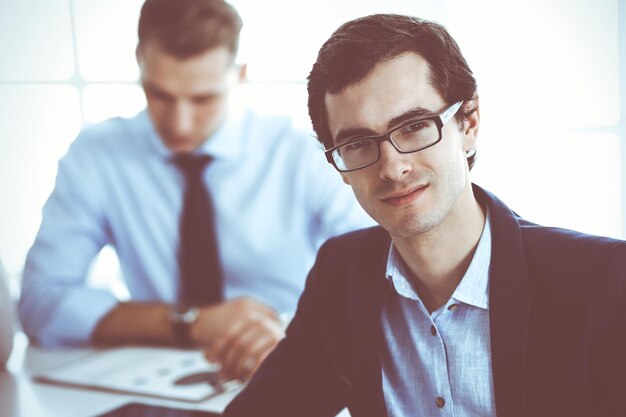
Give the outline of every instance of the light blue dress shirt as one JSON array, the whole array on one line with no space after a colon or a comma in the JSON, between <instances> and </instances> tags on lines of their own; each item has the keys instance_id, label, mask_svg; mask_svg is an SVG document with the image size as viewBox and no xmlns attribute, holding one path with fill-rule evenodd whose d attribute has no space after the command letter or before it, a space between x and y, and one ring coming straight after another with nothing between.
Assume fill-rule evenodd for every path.
<instances>
[{"instance_id":1,"label":"light blue dress shirt","mask_svg":"<svg viewBox=\"0 0 626 417\"><path fill-rule=\"evenodd\" d=\"M130 119L116 118L84 129L59 164L55 188L43 210L43 220L35 242L27 256L19 312L26 333L44 345L85 344L97 323L118 301L109 291L87 287L86 276L91 262L104 245L111 244L119 257L122 274L132 300L174 303L177 297L178 266L176 258L184 178L172 161L172 153L165 147L145 111ZM225 123L197 152L212 155L214 160L205 171L205 181L214 201L220 255L224 270L224 290L226 299L250 295L281 312L293 312L318 248L330 236L374 224L357 203L351 191L326 161L320 147L309 132L294 129L288 117L262 116L243 109L231 113Z\"/></svg>"},{"instance_id":2,"label":"light blue dress shirt","mask_svg":"<svg viewBox=\"0 0 626 417\"><path fill-rule=\"evenodd\" d=\"M488 282L491 248L490 222L487 216L483 232L470 265L463 278L446 304L430 315L403 270L403 264L392 244L387 265L387 276L392 282L395 291L391 292L383 311L382 319L385 341L382 358L382 374L385 403L390 417L410 416L431 417L495 417L495 403L493 389L490 342Z\"/></svg>"}]
</instances>

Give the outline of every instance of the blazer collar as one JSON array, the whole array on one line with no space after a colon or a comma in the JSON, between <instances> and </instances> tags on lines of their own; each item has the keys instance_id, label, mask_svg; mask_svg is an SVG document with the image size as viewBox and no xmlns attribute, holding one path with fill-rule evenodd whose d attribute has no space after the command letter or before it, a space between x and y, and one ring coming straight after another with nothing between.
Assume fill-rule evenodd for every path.
<instances>
[{"instance_id":1,"label":"blazer collar","mask_svg":"<svg viewBox=\"0 0 626 417\"><path fill-rule=\"evenodd\" d=\"M491 213L492 239L492 256L490 270L490 288L489 286L491 345L493 381L497 415L519 417L527 415L527 358L531 303L529 279L523 239L519 222L521 218L492 194L475 185L474 192L479 201L487 204Z\"/></svg>"},{"instance_id":2,"label":"blazer collar","mask_svg":"<svg viewBox=\"0 0 626 417\"><path fill-rule=\"evenodd\" d=\"M360 242L361 246L358 250L362 255L354 272L357 282L352 301L353 323L355 323L355 342L356 350L354 358L355 386L355 393L358 399L358 410L351 410L354 416L364 415L387 416L382 387L382 382L380 352L380 344L384 341L380 319L389 288L389 282L385 276L386 258L391 241L387 232L379 226L374 229L375 235L373 239L365 239Z\"/></svg>"}]
</instances>

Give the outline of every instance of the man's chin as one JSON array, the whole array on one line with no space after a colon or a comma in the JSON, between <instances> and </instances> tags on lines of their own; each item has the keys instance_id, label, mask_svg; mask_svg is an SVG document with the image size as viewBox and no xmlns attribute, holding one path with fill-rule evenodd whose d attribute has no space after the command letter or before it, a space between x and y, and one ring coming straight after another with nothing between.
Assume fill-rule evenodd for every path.
<instances>
[{"instance_id":1,"label":"man's chin","mask_svg":"<svg viewBox=\"0 0 626 417\"><path fill-rule=\"evenodd\" d=\"M431 230L437 223L433 218L422 213L413 213L410 215L407 214L404 218L399 218L392 222L387 223L387 227L383 226L392 236L399 238L411 238L423 235Z\"/></svg>"},{"instance_id":2,"label":"man's chin","mask_svg":"<svg viewBox=\"0 0 626 417\"><path fill-rule=\"evenodd\" d=\"M165 146L171 151L175 153L187 153L192 152L201 145L194 142L186 141L181 141L163 140Z\"/></svg>"}]
</instances>

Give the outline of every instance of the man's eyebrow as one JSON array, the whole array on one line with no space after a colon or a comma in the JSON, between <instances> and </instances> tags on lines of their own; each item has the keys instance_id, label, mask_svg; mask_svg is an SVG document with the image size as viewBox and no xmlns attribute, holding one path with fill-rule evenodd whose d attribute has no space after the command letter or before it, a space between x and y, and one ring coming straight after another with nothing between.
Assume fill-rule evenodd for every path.
<instances>
[{"instance_id":1,"label":"man's eyebrow","mask_svg":"<svg viewBox=\"0 0 626 417\"><path fill-rule=\"evenodd\" d=\"M154 84L149 81L142 81L143 88L163 97L166 97L171 99L175 99L176 95L169 92ZM194 94L189 97L193 100L197 100L210 99L214 97L218 96L224 92L222 91L214 91L211 90L207 91L201 91Z\"/></svg>"},{"instance_id":2,"label":"man's eyebrow","mask_svg":"<svg viewBox=\"0 0 626 417\"><path fill-rule=\"evenodd\" d=\"M360 137L376 135L378 133L368 128L350 128L346 129L341 129L338 133L335 139L335 144L337 145L341 143L346 142L351 139L354 139Z\"/></svg>"},{"instance_id":3,"label":"man's eyebrow","mask_svg":"<svg viewBox=\"0 0 626 417\"><path fill-rule=\"evenodd\" d=\"M162 96L173 97L173 95L154 84L153 84L149 81L142 81L142 84L144 88Z\"/></svg>"},{"instance_id":4,"label":"man's eyebrow","mask_svg":"<svg viewBox=\"0 0 626 417\"><path fill-rule=\"evenodd\" d=\"M389 130L403 123L412 119L420 118L425 117L430 117L436 115L436 113L430 109L422 107L416 107L388 121L387 125L387 129Z\"/></svg>"},{"instance_id":5,"label":"man's eyebrow","mask_svg":"<svg viewBox=\"0 0 626 417\"><path fill-rule=\"evenodd\" d=\"M409 120L417 118L434 116L436 113L429 109L421 107L416 107L400 115L393 118L387 122L387 130L390 130L399 125ZM335 144L338 145L344 142L361 137L368 136L379 135L380 133L368 128L349 128L347 129L341 129L334 140Z\"/></svg>"}]
</instances>

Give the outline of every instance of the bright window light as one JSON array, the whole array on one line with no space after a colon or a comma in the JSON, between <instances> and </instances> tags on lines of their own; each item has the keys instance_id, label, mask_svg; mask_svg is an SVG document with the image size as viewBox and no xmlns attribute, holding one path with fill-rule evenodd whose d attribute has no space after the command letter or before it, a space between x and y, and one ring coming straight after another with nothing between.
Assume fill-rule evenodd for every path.
<instances>
[{"instance_id":1,"label":"bright window light","mask_svg":"<svg viewBox=\"0 0 626 417\"><path fill-rule=\"evenodd\" d=\"M143 0L72 0L75 15L76 39L78 50L79 69L83 78L89 81L135 81L138 77L138 71L135 59L135 51L137 43L137 24L139 13Z\"/></svg>"},{"instance_id":2,"label":"bright window light","mask_svg":"<svg viewBox=\"0 0 626 417\"><path fill-rule=\"evenodd\" d=\"M140 86L129 84L90 84L85 89L83 93L84 122L89 123L96 123L112 117L132 117L140 111L145 108L146 102L144 93Z\"/></svg>"},{"instance_id":3,"label":"bright window light","mask_svg":"<svg viewBox=\"0 0 626 417\"><path fill-rule=\"evenodd\" d=\"M0 81L65 81L72 77L75 69L69 4L67 0L25 0L17 1L8 0L0 2L0 70Z\"/></svg>"},{"instance_id":4,"label":"bright window light","mask_svg":"<svg viewBox=\"0 0 626 417\"><path fill-rule=\"evenodd\" d=\"M14 274L22 268L26 253L33 241L41 220L41 209L53 188L57 167L57 163L79 131L81 124L79 98L75 88L67 85L0 85L0 124L2 128L0 147L0 187L3 203L0 207L0 258L7 271Z\"/></svg>"},{"instance_id":5,"label":"bright window light","mask_svg":"<svg viewBox=\"0 0 626 417\"><path fill-rule=\"evenodd\" d=\"M617 16L624 11L618 7L618 0L472 0L326 0L302 2L287 0L232 0L244 19L239 62L248 64L249 81L233 92L233 103L246 103L267 114L291 113L296 124L310 129L307 111L306 79L320 46L339 25L351 19L375 13L409 14L443 23L459 43L479 83L481 115L478 162L472 174L474 180L494 192L524 217L542 224L576 229L590 233L626 238L624 183L626 176L625 121L620 119L620 105L626 105L619 77L620 33L626 32ZM25 0L0 2L0 127L0 188L7 203L0 207L0 258L11 276L17 277L39 225L41 208L53 186L57 163L82 126L116 116L130 117L145 106L145 97L137 84L138 72L134 54L139 10L144 0ZM117 274L118 267L109 248L95 264L94 282L102 286L106 276ZM117 295L124 293L113 283Z\"/></svg>"}]
</instances>

